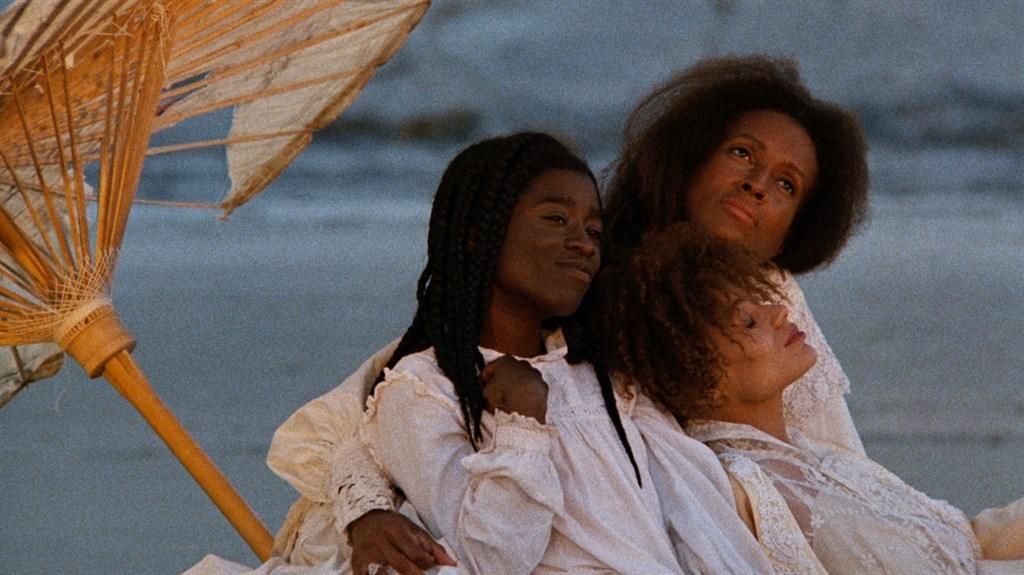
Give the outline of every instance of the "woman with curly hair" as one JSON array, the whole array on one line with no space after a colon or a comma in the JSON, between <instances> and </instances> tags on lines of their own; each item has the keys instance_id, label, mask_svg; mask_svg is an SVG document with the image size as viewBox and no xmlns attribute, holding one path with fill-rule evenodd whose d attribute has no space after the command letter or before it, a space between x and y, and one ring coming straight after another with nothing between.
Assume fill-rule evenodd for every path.
<instances>
[{"instance_id":1,"label":"woman with curly hair","mask_svg":"<svg viewBox=\"0 0 1024 575\"><path fill-rule=\"evenodd\" d=\"M787 416L810 436L856 452L864 452L843 398L848 382L817 326L792 275L814 269L832 260L865 217L867 188L866 148L860 126L848 112L813 97L801 83L793 62L758 57L706 59L665 82L640 103L627 123L623 149L612 170L605 211L606 227L602 247L606 259L615 261L623 251L636 246L644 233L686 220L708 232L743 244L782 268L778 285L792 303L796 320L821 353L818 365L786 394ZM432 557L421 545L422 534L393 512L393 490L352 438L352 422L356 421L369 385L392 350L386 348L337 389L301 409L277 431L268 460L272 468L322 508L330 508L331 527L322 534L351 544L354 566L372 563L432 565ZM296 521L289 521L280 533L293 542L288 549L303 549L296 541ZM419 569L411 568L401 572L415 575ZM589 357L598 366L605 358Z\"/></svg>"},{"instance_id":2,"label":"woman with curly hair","mask_svg":"<svg viewBox=\"0 0 1024 575\"><path fill-rule=\"evenodd\" d=\"M815 365L817 353L805 333L789 319L788 309L764 260L734 243L711 238L682 222L646 236L637 249L621 255L619 262L605 268L598 283L596 311L590 315L590 333L601 340L597 347L612 372L661 402L684 426L685 433L706 443L715 451L733 483L738 511L754 531L778 573L816 573L987 574L1019 572L1024 566L1020 531L1005 530L999 537L1018 540L1016 551L984 554L974 527L962 511L920 493L865 456L808 437L786 419L783 392ZM653 462L666 468L652 472L656 480L673 484L672 453L658 453L659 445L648 440Z\"/></svg>"},{"instance_id":3,"label":"woman with curly hair","mask_svg":"<svg viewBox=\"0 0 1024 575\"><path fill-rule=\"evenodd\" d=\"M335 508L336 500L349 501L361 490L395 505L392 481L431 535L409 526L410 539L396 543L407 551L376 562L407 573L445 562L454 554L468 573L681 573L693 571L740 574L768 570L767 560L731 507L728 481L710 451L674 430L674 451L689 454L678 466L689 481L675 494L695 519L674 547L668 535L640 431L632 419L633 405L617 400L607 371L582 361L591 340L580 322L571 320L599 267L602 224L596 184L585 163L548 135L527 133L482 141L461 152L448 166L438 187L430 217L427 264L419 280L415 318L379 372L359 435L363 441L312 447L304 437L298 448L336 462L335 470L361 469L358 457L388 478L373 485L364 476L344 475L337 482L340 496L317 498L312 493L294 507L276 550L290 563L341 569ZM303 416L291 426L342 425L338 419ZM356 574L370 569L357 552L350 563ZM646 420L665 428L675 424L659 413ZM441 538L450 548L441 550L431 538Z\"/></svg>"},{"instance_id":4,"label":"woman with curly hair","mask_svg":"<svg viewBox=\"0 0 1024 575\"><path fill-rule=\"evenodd\" d=\"M816 367L786 393L786 417L808 435L854 452L864 453L843 396L850 384L815 321L793 276L816 269L832 261L866 218L868 185L865 139L859 124L851 114L834 105L814 98L801 83L794 63L762 57L708 59L669 79L640 103L628 119L624 148L614 165L606 203L606 259L615 260L619 251L636 246L644 234L685 220L715 236L731 240L774 262L781 271L778 285L792 303L794 319L810 337L821 356Z\"/></svg>"}]
</instances>

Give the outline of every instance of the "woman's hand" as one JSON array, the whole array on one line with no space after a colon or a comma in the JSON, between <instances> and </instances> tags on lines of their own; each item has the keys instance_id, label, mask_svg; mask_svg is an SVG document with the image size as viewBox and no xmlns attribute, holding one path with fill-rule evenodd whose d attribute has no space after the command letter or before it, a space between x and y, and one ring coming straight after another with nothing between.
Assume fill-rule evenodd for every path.
<instances>
[{"instance_id":1,"label":"woman's hand","mask_svg":"<svg viewBox=\"0 0 1024 575\"><path fill-rule=\"evenodd\" d=\"M483 394L490 411L497 409L510 413L514 412L524 416L535 418L540 424L545 424L548 388L540 373L527 362L505 355L486 365L480 374L484 385Z\"/></svg>"},{"instance_id":2,"label":"woman's hand","mask_svg":"<svg viewBox=\"0 0 1024 575\"><path fill-rule=\"evenodd\" d=\"M393 511L375 510L363 515L349 524L348 530L350 543L352 548L351 563L354 575L367 575L370 564L389 566L401 575L423 575L423 571L435 566L456 566L455 562L438 543L434 541L430 535L403 515Z\"/></svg>"}]
</instances>

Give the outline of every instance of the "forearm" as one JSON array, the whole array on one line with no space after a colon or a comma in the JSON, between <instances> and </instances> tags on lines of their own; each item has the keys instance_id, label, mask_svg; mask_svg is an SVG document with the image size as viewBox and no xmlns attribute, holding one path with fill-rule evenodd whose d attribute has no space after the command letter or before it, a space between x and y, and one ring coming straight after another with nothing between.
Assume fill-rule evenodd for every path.
<instances>
[{"instance_id":1,"label":"forearm","mask_svg":"<svg viewBox=\"0 0 1024 575\"><path fill-rule=\"evenodd\" d=\"M369 512L377 510L394 511L397 507L397 495L389 479L374 461L367 447L356 435L342 440L333 451L332 464L330 475L331 492L335 494L331 502L332 511L339 534L344 541L348 542L348 528L352 522Z\"/></svg>"},{"instance_id":2,"label":"forearm","mask_svg":"<svg viewBox=\"0 0 1024 575\"><path fill-rule=\"evenodd\" d=\"M478 452L462 459L461 465L469 475L459 511L456 532L456 552L461 553L472 572L485 573L493 572L494 566L501 565L503 573L531 573L540 562L548 546L554 516L563 510L563 497L560 482L549 455L553 434L552 429L526 417L497 411L493 441Z\"/></svg>"},{"instance_id":3,"label":"forearm","mask_svg":"<svg viewBox=\"0 0 1024 575\"><path fill-rule=\"evenodd\" d=\"M503 573L530 573L540 561L549 541L552 518L561 510L562 500L561 486L549 456L553 430L529 418L501 413L493 417L486 414L484 424L489 436L475 453L461 421L459 406L453 397L447 396L410 376L389 376L389 381L379 388L364 430L364 438L372 447L375 458L401 488L434 536L443 538L453 547L463 566L474 572L493 572L494 565L500 565Z\"/></svg>"}]
</instances>

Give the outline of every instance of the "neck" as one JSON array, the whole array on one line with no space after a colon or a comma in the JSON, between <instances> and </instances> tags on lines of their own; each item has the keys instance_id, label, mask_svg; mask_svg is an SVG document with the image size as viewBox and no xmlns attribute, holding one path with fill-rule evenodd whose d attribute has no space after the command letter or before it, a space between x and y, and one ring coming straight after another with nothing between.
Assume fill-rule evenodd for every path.
<instances>
[{"instance_id":1,"label":"neck","mask_svg":"<svg viewBox=\"0 0 1024 575\"><path fill-rule=\"evenodd\" d=\"M491 305L482 329L479 342L481 346L489 348L502 353L522 357L532 357L540 355L545 351L542 335L542 320L522 313L516 313L502 306Z\"/></svg>"},{"instance_id":2,"label":"neck","mask_svg":"<svg viewBox=\"0 0 1024 575\"><path fill-rule=\"evenodd\" d=\"M721 406L709 409L706 416L710 419L749 425L758 429L786 443L790 442L786 428L782 396L781 393L776 397L762 402L750 404L728 401Z\"/></svg>"}]
</instances>

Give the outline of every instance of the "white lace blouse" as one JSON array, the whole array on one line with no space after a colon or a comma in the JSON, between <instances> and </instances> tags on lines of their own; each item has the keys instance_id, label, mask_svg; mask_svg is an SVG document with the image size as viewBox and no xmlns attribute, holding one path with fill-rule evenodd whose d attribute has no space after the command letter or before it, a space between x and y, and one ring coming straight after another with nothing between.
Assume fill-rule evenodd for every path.
<instances>
[{"instance_id":1,"label":"white lace blouse","mask_svg":"<svg viewBox=\"0 0 1024 575\"><path fill-rule=\"evenodd\" d=\"M807 341L818 353L818 360L808 372L784 392L786 422L812 439L864 455L864 447L853 423L844 395L850 391L850 383L812 314L801 289L792 275L782 272L780 280L780 287L790 311L790 318L807 336Z\"/></svg>"},{"instance_id":2,"label":"white lace blouse","mask_svg":"<svg viewBox=\"0 0 1024 575\"><path fill-rule=\"evenodd\" d=\"M911 575L941 573L951 575L1021 572L1024 562L981 562L981 547L965 514L945 502L931 499L868 458L812 440L796 430L791 430L788 444L751 426L717 421L693 421L685 428L688 434L713 448L726 470L742 484L754 506L761 542L788 541L796 543L802 533L827 572L835 575L871 573ZM808 559L801 567L810 572L814 562Z\"/></svg>"}]
</instances>

